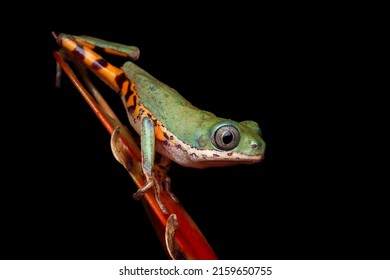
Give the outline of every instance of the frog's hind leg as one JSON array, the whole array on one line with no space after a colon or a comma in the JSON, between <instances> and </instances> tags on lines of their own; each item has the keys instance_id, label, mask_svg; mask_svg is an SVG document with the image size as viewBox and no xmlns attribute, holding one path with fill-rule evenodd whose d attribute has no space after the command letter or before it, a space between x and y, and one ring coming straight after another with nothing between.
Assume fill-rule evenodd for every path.
<instances>
[{"instance_id":1,"label":"frog's hind leg","mask_svg":"<svg viewBox=\"0 0 390 280\"><path fill-rule=\"evenodd\" d=\"M133 49L127 50L123 50L123 46L113 45L109 42L93 38L72 36L64 34L57 35L53 34L62 50L60 51L65 52L67 58L74 61L76 65L80 63L85 66L114 90L120 94L127 108L135 106L135 101L137 97L134 83L130 81L123 70L112 65L90 48L91 46L96 49L96 46L101 49L108 50L114 50L115 53L125 53L127 51L134 56ZM163 212L167 213L166 208L160 199L160 195L164 182L156 176L153 168L154 164L155 142L154 125L153 121L148 118L144 118L142 123L141 144L141 150L142 166L143 172L146 178L146 184L134 194L134 198L139 199L149 188L154 188L156 200ZM83 74L84 78L87 75Z\"/></svg>"},{"instance_id":2,"label":"frog's hind leg","mask_svg":"<svg viewBox=\"0 0 390 280\"><path fill-rule=\"evenodd\" d=\"M134 92L134 85L126 76L123 70L111 64L90 48L91 46L95 49L98 48L106 51L110 49L107 47L100 47L109 43L106 41L95 41L96 45L92 44L92 41L83 41L79 38L85 39L84 37L68 35L62 33L57 36L54 34L57 42L61 49L66 52L69 57L73 57L82 63L116 92L126 97L130 94ZM117 53L121 53L114 48L113 50Z\"/></svg>"},{"instance_id":3,"label":"frog's hind leg","mask_svg":"<svg viewBox=\"0 0 390 280\"><path fill-rule=\"evenodd\" d=\"M110 54L129 58L133 61L137 60L140 55L140 51L138 47L134 46L126 45L97 38L90 36L80 35L82 36L71 35L62 33L57 36L53 31L52 34L57 40L62 37L66 37L70 38L79 44L87 47L92 50L96 52L104 52Z\"/></svg>"}]
</instances>

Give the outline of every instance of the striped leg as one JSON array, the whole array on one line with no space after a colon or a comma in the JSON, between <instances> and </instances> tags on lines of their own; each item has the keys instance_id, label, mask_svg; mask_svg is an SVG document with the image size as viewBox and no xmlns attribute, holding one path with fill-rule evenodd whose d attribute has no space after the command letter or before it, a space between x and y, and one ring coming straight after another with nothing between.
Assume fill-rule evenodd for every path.
<instances>
[{"instance_id":1,"label":"striped leg","mask_svg":"<svg viewBox=\"0 0 390 280\"><path fill-rule=\"evenodd\" d=\"M128 57L135 59L139 57L139 52L137 48L113 43L106 41L90 37L61 34L57 36L53 34L56 39L58 44L67 56L71 57L76 63L80 62L89 69L115 91L121 94L127 107L135 105L134 102L126 102L136 100L135 83L129 80L123 70L114 66L108 62L92 49L98 49L109 53ZM166 189L171 196L173 197L169 189L169 179L164 172L161 176L161 168L155 166L154 157L155 150L154 147L155 136L154 131L154 124L149 120L145 120L142 130L141 137L142 169L147 181L146 184L135 193L134 198L139 199L149 188L154 188L156 199L162 211L168 213L160 198L161 189ZM168 167L162 164L162 167Z\"/></svg>"},{"instance_id":2,"label":"striped leg","mask_svg":"<svg viewBox=\"0 0 390 280\"><path fill-rule=\"evenodd\" d=\"M61 48L78 59L96 75L102 80L116 92L126 95L129 91L133 91L134 86L132 82L127 78L123 70L109 63L97 53L93 51L90 47L92 45L91 41L86 42L80 41L80 36L77 42L74 36L63 34L62 33L57 36L55 36L58 44ZM107 48L100 48L107 51L109 49Z\"/></svg>"}]
</instances>

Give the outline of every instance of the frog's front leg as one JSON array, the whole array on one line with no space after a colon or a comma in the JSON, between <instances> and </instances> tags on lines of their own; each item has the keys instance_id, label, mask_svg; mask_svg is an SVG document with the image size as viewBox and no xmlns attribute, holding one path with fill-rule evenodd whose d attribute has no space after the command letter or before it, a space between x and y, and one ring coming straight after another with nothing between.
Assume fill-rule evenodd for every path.
<instances>
[{"instance_id":1,"label":"frog's front leg","mask_svg":"<svg viewBox=\"0 0 390 280\"><path fill-rule=\"evenodd\" d=\"M152 120L148 117L143 117L141 125L141 159L142 169L146 179L145 185L141 188L135 193L134 192L133 198L137 200L141 198L147 190L154 187L156 200L159 205L161 209L164 213L168 213L166 208L161 201L161 192L163 188L167 190L173 198L175 198L169 190L170 181L168 176L166 174L167 169L165 169L163 165L159 166L159 165L154 166L155 158L155 143L156 139L154 131L154 124Z\"/></svg>"}]
</instances>

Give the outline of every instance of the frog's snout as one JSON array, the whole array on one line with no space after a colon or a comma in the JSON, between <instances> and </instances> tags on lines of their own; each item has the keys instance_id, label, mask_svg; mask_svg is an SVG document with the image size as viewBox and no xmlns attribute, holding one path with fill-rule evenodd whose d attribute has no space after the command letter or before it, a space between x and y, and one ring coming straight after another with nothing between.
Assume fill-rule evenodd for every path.
<instances>
[{"instance_id":1,"label":"frog's snout","mask_svg":"<svg viewBox=\"0 0 390 280\"><path fill-rule=\"evenodd\" d=\"M264 141L252 141L251 146L252 152L257 155L258 155L259 159L262 160L264 159L265 149L266 144L265 143Z\"/></svg>"}]
</instances>

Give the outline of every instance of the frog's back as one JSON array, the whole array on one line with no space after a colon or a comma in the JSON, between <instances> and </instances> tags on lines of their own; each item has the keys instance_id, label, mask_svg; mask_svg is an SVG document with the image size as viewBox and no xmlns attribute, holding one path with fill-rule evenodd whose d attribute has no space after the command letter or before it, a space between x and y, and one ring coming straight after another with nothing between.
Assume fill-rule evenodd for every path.
<instances>
[{"instance_id":1,"label":"frog's back","mask_svg":"<svg viewBox=\"0 0 390 280\"><path fill-rule=\"evenodd\" d=\"M130 80L135 83L135 89L137 96L144 107L150 111L154 118L158 120L168 129L174 133L178 129L185 136L187 128L193 128L209 117L214 116L212 113L201 110L193 105L183 97L174 89L158 80L132 62L126 62L122 68ZM189 135L190 139L193 137Z\"/></svg>"}]
</instances>

